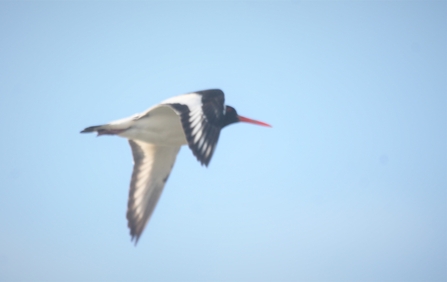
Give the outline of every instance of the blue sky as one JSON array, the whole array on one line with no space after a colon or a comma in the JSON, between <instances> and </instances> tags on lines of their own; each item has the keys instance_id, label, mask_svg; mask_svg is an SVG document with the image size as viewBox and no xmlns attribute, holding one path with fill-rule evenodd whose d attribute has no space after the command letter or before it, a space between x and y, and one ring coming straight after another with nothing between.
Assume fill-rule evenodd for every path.
<instances>
[{"instance_id":1,"label":"blue sky","mask_svg":"<svg viewBox=\"0 0 447 282\"><path fill-rule=\"evenodd\" d=\"M446 1L420 1L222 2L206 1L134 2L106 1L40 2L1 1L0 8L0 125L3 137L0 141L0 281L375 281L447 281L447 6ZM209 168L201 167L188 148L182 148L159 203L136 248L130 241L125 215L132 160L130 149L125 139L78 134L81 129L132 115L172 96L206 88L222 88L228 104L235 107L240 114L273 124L273 129L236 123L223 131Z\"/></svg>"}]
</instances>

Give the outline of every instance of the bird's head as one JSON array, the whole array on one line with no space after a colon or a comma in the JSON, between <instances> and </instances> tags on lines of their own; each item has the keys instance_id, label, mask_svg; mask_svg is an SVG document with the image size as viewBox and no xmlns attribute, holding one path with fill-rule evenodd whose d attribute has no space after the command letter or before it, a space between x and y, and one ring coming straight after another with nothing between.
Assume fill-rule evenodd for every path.
<instances>
[{"instance_id":1,"label":"bird's head","mask_svg":"<svg viewBox=\"0 0 447 282\"><path fill-rule=\"evenodd\" d=\"M223 126L224 127L231 124L239 122L243 122L250 123L263 126L271 127L272 126L268 124L263 122L251 119L238 115L236 110L232 107L230 106L226 106L224 123Z\"/></svg>"}]
</instances>

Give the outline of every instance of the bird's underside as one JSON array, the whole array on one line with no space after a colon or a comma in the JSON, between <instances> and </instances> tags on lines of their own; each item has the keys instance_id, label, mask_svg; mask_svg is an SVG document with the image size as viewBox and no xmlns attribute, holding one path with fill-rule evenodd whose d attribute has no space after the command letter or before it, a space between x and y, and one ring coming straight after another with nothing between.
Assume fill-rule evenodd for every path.
<instances>
[{"instance_id":1,"label":"bird's underside","mask_svg":"<svg viewBox=\"0 0 447 282\"><path fill-rule=\"evenodd\" d=\"M140 141L128 140L132 150L134 165L129 192L127 214L128 226L130 230L131 238L137 243L159 199L174 164L180 146L168 146L156 145Z\"/></svg>"}]
</instances>

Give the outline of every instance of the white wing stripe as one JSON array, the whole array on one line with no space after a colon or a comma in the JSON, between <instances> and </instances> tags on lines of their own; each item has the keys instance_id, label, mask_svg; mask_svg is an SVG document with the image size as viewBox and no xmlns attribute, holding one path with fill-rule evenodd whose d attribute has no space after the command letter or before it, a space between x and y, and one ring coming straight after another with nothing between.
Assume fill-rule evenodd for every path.
<instances>
[{"instance_id":1,"label":"white wing stripe","mask_svg":"<svg viewBox=\"0 0 447 282\"><path fill-rule=\"evenodd\" d=\"M206 152L206 156L208 156L210 154L211 150L211 146L209 147L208 148Z\"/></svg>"},{"instance_id":2,"label":"white wing stripe","mask_svg":"<svg viewBox=\"0 0 447 282\"><path fill-rule=\"evenodd\" d=\"M201 108L197 108L190 112L190 120L189 118L190 122L191 122L197 118L202 114Z\"/></svg>"},{"instance_id":3,"label":"white wing stripe","mask_svg":"<svg viewBox=\"0 0 447 282\"><path fill-rule=\"evenodd\" d=\"M202 123L203 117L204 116L198 116L190 125L191 128L193 128L193 136L197 131L201 126L200 125L201 121Z\"/></svg>"},{"instance_id":4,"label":"white wing stripe","mask_svg":"<svg viewBox=\"0 0 447 282\"><path fill-rule=\"evenodd\" d=\"M192 136L194 136L194 143L197 143L201 137L203 132L202 130L198 130L197 134Z\"/></svg>"}]
</instances>

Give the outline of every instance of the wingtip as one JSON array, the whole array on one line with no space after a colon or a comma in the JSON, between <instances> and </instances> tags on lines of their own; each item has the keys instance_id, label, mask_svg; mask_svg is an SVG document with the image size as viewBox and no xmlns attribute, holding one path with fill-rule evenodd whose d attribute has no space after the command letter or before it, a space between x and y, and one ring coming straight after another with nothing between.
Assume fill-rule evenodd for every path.
<instances>
[{"instance_id":1,"label":"wingtip","mask_svg":"<svg viewBox=\"0 0 447 282\"><path fill-rule=\"evenodd\" d=\"M196 154L194 154L196 158L198 160L202 167L203 166L208 167L209 163L210 163L210 159L204 159L200 158L200 155ZM194 151L192 152L194 153Z\"/></svg>"},{"instance_id":2,"label":"wingtip","mask_svg":"<svg viewBox=\"0 0 447 282\"><path fill-rule=\"evenodd\" d=\"M136 247L138 243L139 239L139 236L133 235L131 235L131 242L135 243L134 244L134 247Z\"/></svg>"}]
</instances>

